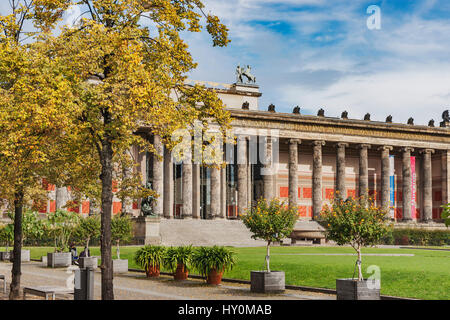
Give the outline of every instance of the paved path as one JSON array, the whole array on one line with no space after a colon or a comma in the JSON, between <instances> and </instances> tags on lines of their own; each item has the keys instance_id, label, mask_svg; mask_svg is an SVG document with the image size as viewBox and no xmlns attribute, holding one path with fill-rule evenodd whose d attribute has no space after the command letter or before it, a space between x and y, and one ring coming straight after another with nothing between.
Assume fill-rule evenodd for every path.
<instances>
[{"instance_id":1,"label":"paved path","mask_svg":"<svg viewBox=\"0 0 450 320\"><path fill-rule=\"evenodd\" d=\"M147 279L144 273L130 272L124 275L115 275L114 280L115 298L118 300L335 300L336 296L317 293L312 293L294 290L288 290L283 294L272 295L251 293L248 285L243 284L225 283L219 286L210 286L206 284L201 280L190 279L185 281L177 282L170 276L162 276L156 279ZM66 269L53 269L45 267L42 263L37 262L22 263L22 271L21 286L66 286L67 279L72 274ZM0 263L0 273L6 276L8 283L8 292L11 279L11 263ZM100 299L101 295L101 287L100 283L101 275L99 271L95 271L95 278L94 295L95 299ZM58 295L56 299L73 299L72 295ZM7 295L0 293L0 300L7 299ZM26 299L43 299L38 297L34 298L30 297Z\"/></svg>"}]
</instances>

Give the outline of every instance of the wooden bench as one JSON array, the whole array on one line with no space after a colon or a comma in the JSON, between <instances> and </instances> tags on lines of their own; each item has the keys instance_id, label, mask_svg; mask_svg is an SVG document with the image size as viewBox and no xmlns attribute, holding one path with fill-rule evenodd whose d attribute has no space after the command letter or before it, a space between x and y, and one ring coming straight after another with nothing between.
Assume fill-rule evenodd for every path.
<instances>
[{"instance_id":1,"label":"wooden bench","mask_svg":"<svg viewBox=\"0 0 450 320\"><path fill-rule=\"evenodd\" d=\"M5 295L7 291L7 286L6 279L4 275L0 275L0 280L3 280L3 291Z\"/></svg>"},{"instance_id":2,"label":"wooden bench","mask_svg":"<svg viewBox=\"0 0 450 320\"><path fill-rule=\"evenodd\" d=\"M43 297L48 301L51 296L51 300L55 300L56 296L56 294L74 294L74 290L69 288L63 287L41 286L39 287L25 287L23 290L23 298L25 301L27 293L28 294Z\"/></svg>"}]
</instances>

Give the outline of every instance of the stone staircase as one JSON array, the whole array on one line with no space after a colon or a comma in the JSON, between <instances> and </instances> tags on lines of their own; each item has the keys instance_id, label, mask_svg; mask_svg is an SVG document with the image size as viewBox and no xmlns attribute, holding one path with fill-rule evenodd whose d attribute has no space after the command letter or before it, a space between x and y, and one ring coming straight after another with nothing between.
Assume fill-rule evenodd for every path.
<instances>
[{"instance_id":1,"label":"stone staircase","mask_svg":"<svg viewBox=\"0 0 450 320\"><path fill-rule=\"evenodd\" d=\"M185 245L191 244L195 246L210 246L215 245L241 247L264 246L266 242L258 240L251 239L251 233L240 220L184 220L174 219L170 220L162 219L160 225L160 230L162 245L170 246Z\"/></svg>"},{"instance_id":2,"label":"stone staircase","mask_svg":"<svg viewBox=\"0 0 450 320\"><path fill-rule=\"evenodd\" d=\"M203 245L208 246L216 245L240 247L265 246L266 242L259 240L255 240L251 238L251 233L240 220L182 220L174 219L170 220L162 219L160 225L160 230L162 245L172 246L181 245L187 245L191 244L195 246ZM324 230L317 222L311 221L298 221L293 230ZM291 239L285 239L282 243L291 244Z\"/></svg>"}]
</instances>

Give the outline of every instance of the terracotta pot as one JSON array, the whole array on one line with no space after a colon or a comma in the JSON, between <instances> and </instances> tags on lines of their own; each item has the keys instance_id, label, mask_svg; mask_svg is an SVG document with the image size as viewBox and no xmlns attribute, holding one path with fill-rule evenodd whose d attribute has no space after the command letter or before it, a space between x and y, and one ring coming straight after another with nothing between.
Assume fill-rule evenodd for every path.
<instances>
[{"instance_id":1,"label":"terracotta pot","mask_svg":"<svg viewBox=\"0 0 450 320\"><path fill-rule=\"evenodd\" d=\"M146 271L147 278L148 277L159 277L160 275L160 268L161 267L157 266L150 265Z\"/></svg>"},{"instance_id":2,"label":"terracotta pot","mask_svg":"<svg viewBox=\"0 0 450 320\"><path fill-rule=\"evenodd\" d=\"M188 271L184 264L178 264L177 268L174 274L174 279L177 280L186 280L188 277Z\"/></svg>"},{"instance_id":3,"label":"terracotta pot","mask_svg":"<svg viewBox=\"0 0 450 320\"><path fill-rule=\"evenodd\" d=\"M218 285L221 283L223 274L223 271L218 272L214 269L210 271L207 277L207 283L213 285Z\"/></svg>"}]
</instances>

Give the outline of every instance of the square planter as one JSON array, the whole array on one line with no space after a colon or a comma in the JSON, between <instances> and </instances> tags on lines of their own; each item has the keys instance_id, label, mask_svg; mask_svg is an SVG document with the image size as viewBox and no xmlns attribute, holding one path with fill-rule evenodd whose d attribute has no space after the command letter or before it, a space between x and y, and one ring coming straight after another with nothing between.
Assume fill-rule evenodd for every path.
<instances>
[{"instance_id":1,"label":"square planter","mask_svg":"<svg viewBox=\"0 0 450 320\"><path fill-rule=\"evenodd\" d=\"M10 261L13 255L12 256L12 251L8 251L10 252L0 252L0 261Z\"/></svg>"},{"instance_id":2,"label":"square planter","mask_svg":"<svg viewBox=\"0 0 450 320\"><path fill-rule=\"evenodd\" d=\"M12 261L14 256L13 253L12 249L11 251L7 252L0 252L0 261ZM21 261L24 262L30 262L30 250L21 250Z\"/></svg>"},{"instance_id":3,"label":"square planter","mask_svg":"<svg viewBox=\"0 0 450 320\"><path fill-rule=\"evenodd\" d=\"M337 300L380 300L380 280L368 280L358 281L354 279L337 279L336 282Z\"/></svg>"},{"instance_id":4,"label":"square planter","mask_svg":"<svg viewBox=\"0 0 450 320\"><path fill-rule=\"evenodd\" d=\"M269 272L265 271L251 271L251 292L260 293L280 293L285 291L285 272L281 271L273 271Z\"/></svg>"},{"instance_id":5,"label":"square planter","mask_svg":"<svg viewBox=\"0 0 450 320\"><path fill-rule=\"evenodd\" d=\"M124 259L113 259L113 272L114 274L127 273L128 271L128 260Z\"/></svg>"},{"instance_id":6,"label":"square planter","mask_svg":"<svg viewBox=\"0 0 450 320\"><path fill-rule=\"evenodd\" d=\"M47 266L52 268L59 267L67 267L71 266L72 258L72 256L70 252L65 252L61 253L47 253Z\"/></svg>"},{"instance_id":7,"label":"square planter","mask_svg":"<svg viewBox=\"0 0 450 320\"><path fill-rule=\"evenodd\" d=\"M91 268L96 269L98 266L98 258L96 257L82 257L78 259L79 267L80 268Z\"/></svg>"}]
</instances>

